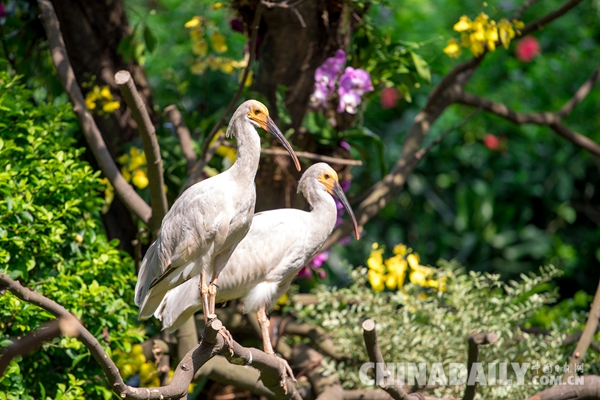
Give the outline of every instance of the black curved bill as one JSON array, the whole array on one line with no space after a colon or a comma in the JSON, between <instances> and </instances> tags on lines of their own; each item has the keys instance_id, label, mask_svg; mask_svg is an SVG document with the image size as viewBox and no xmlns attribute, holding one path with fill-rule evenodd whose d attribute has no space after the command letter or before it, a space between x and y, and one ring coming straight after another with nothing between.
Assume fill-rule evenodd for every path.
<instances>
[{"instance_id":1,"label":"black curved bill","mask_svg":"<svg viewBox=\"0 0 600 400\"><path fill-rule=\"evenodd\" d=\"M337 181L335 182L333 188L333 194L342 204L350 216L354 227L354 231L356 239L359 240L360 236L357 222L354 214L351 208L342 188Z\"/></svg>"},{"instance_id":2,"label":"black curved bill","mask_svg":"<svg viewBox=\"0 0 600 400\"><path fill-rule=\"evenodd\" d=\"M298 171L301 171L301 167L298 159L292 147L283 135L272 119L267 115L266 122L266 130L277 138L285 148L290 154L294 161L296 167Z\"/></svg>"}]
</instances>

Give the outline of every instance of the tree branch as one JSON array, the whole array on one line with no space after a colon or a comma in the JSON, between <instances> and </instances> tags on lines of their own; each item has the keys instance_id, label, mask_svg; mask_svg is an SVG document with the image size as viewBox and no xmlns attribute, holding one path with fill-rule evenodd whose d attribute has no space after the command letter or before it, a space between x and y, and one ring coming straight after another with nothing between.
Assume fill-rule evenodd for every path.
<instances>
[{"instance_id":1,"label":"tree branch","mask_svg":"<svg viewBox=\"0 0 600 400\"><path fill-rule=\"evenodd\" d=\"M600 156L600 146L588 138L578 133L572 131L562 124L560 117L557 113L548 112L528 113L520 113L513 110L503 104L492 102L491 100L461 91L456 95L455 100L457 103L481 108L516 124L531 124L544 125L548 126L558 134L580 147L584 148L593 154Z\"/></svg>"},{"instance_id":2,"label":"tree branch","mask_svg":"<svg viewBox=\"0 0 600 400\"><path fill-rule=\"evenodd\" d=\"M340 352L331 338L320 326L314 326L309 324L299 323L294 321L290 321L285 324L282 334L295 335L309 338L318 348L322 353L339 361L345 358L349 358L349 356Z\"/></svg>"},{"instance_id":3,"label":"tree branch","mask_svg":"<svg viewBox=\"0 0 600 400\"><path fill-rule=\"evenodd\" d=\"M583 384L570 385L561 384L553 386L530 397L526 400L600 400L600 377L598 376L591 375L583 377Z\"/></svg>"},{"instance_id":4,"label":"tree branch","mask_svg":"<svg viewBox=\"0 0 600 400\"><path fill-rule=\"evenodd\" d=\"M367 319L362 323L363 332L363 336L369 358L370 361L376 365L380 365L384 372L389 373L385 364L378 341L375 323L372 319ZM417 396L408 395L403 389L394 382L395 384L383 386L383 381L376 375L375 379L377 385L378 385L396 400L420 400ZM391 375L388 379L394 379Z\"/></svg>"},{"instance_id":5,"label":"tree branch","mask_svg":"<svg viewBox=\"0 0 600 400\"><path fill-rule=\"evenodd\" d=\"M74 317L66 316L62 317L48 322L19 340L15 341L0 354L0 376L3 375L11 360L16 357L26 355L38 349L43 343L65 334L71 337L78 337L79 330Z\"/></svg>"},{"instance_id":6,"label":"tree branch","mask_svg":"<svg viewBox=\"0 0 600 400\"><path fill-rule=\"evenodd\" d=\"M110 181L119 197L132 212L146 224L151 220L152 208L139 196L135 190L123 177L108 150L100 132L91 115L85 103L84 97L76 80L74 72L69 61L64 42L60 29L59 23L51 3L47 0L39 0L38 3L42 12L42 20L47 37L52 59L57 71L58 77L73 106L73 110L76 115L87 142L102 172Z\"/></svg>"},{"instance_id":7,"label":"tree branch","mask_svg":"<svg viewBox=\"0 0 600 400\"><path fill-rule=\"evenodd\" d=\"M190 132L178 108L174 105L169 105L164 111L168 119L173 125L175 129L175 132L178 136L181 148L186 161L187 174L190 175L193 168L197 161L197 156L193 148L192 140Z\"/></svg>"},{"instance_id":8,"label":"tree branch","mask_svg":"<svg viewBox=\"0 0 600 400\"><path fill-rule=\"evenodd\" d=\"M129 72L122 70L115 73L115 82L120 87L121 93L130 110L139 130L147 163L147 170L149 183L150 199L152 210L152 216L149 224L153 234L156 234L160 228L162 220L168 211L168 205L166 195L164 188L163 165L158 142L156 136L156 132L143 101L138 93L133 80Z\"/></svg>"},{"instance_id":9,"label":"tree branch","mask_svg":"<svg viewBox=\"0 0 600 400\"><path fill-rule=\"evenodd\" d=\"M560 17L580 3L583 0L570 0L561 7L526 25L520 32L520 36L525 36L534 31L541 29L546 25L551 22Z\"/></svg>"},{"instance_id":10,"label":"tree branch","mask_svg":"<svg viewBox=\"0 0 600 400\"><path fill-rule=\"evenodd\" d=\"M561 109L557 114L559 117L564 118L568 116L579 103L585 99L585 98L590 92L600 77L600 67L595 70L591 77L578 89L572 97Z\"/></svg>"},{"instance_id":11,"label":"tree branch","mask_svg":"<svg viewBox=\"0 0 600 400\"><path fill-rule=\"evenodd\" d=\"M478 361L479 347L481 345L495 344L499 337L494 333L484 333L471 333L468 338L468 351L467 372L470 376L473 372L473 365ZM462 400L473 400L476 394L477 382L474 382L471 386L467 381L467 383Z\"/></svg>"},{"instance_id":12,"label":"tree branch","mask_svg":"<svg viewBox=\"0 0 600 400\"><path fill-rule=\"evenodd\" d=\"M300 398L290 379L286 379L287 374L285 364L278 358L253 348L245 348L234 341L232 354L219 332L223 325L218 319L214 319L206 326L202 342L186 354L177 367L169 385L156 388L133 388L124 383L117 367L107 354L96 338L63 307L42 295L28 289L5 274L0 274L0 289L8 289L16 296L22 300L41 307L57 317L66 316L72 317L80 333L79 339L90 351L95 360L99 363L109 381L111 389L122 398L136 400L180 399L187 391L189 385L198 369L214 356L218 354L224 355L232 364L245 365L250 365L260 371L260 377L266 388L273 392L278 399Z\"/></svg>"},{"instance_id":13,"label":"tree branch","mask_svg":"<svg viewBox=\"0 0 600 400\"><path fill-rule=\"evenodd\" d=\"M581 363L584 359L587 351L593 339L600 320L600 281L597 290L595 294L594 299L590 307L590 311L586 323L584 330L580 337L576 347L570 358L567 372L563 375L562 382L568 382L569 377L576 376L576 365Z\"/></svg>"}]
</instances>

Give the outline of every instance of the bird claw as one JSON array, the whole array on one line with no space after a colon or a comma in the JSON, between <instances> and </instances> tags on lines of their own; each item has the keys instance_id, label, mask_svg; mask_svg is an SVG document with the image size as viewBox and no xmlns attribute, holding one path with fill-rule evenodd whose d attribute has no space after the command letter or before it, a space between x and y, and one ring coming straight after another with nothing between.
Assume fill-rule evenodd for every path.
<instances>
[{"instance_id":1,"label":"bird claw","mask_svg":"<svg viewBox=\"0 0 600 400\"><path fill-rule=\"evenodd\" d=\"M283 388L286 395L288 391L286 381L286 377L290 377L290 378L294 383L298 383L291 368L288 362L284 359L274 354L273 354L280 362L283 365L284 369L284 373L282 374L282 378L280 382L280 386Z\"/></svg>"},{"instance_id":2,"label":"bird claw","mask_svg":"<svg viewBox=\"0 0 600 400\"><path fill-rule=\"evenodd\" d=\"M227 329L223 326L219 331L219 332L223 337L226 343L229 348L230 354L232 356L234 356L233 341L234 343L232 336Z\"/></svg>"}]
</instances>

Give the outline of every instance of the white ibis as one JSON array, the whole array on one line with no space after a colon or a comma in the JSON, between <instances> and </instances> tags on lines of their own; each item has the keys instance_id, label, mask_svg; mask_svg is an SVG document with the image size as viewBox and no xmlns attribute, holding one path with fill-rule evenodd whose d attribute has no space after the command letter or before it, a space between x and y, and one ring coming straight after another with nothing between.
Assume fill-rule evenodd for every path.
<instances>
[{"instance_id":1,"label":"white ibis","mask_svg":"<svg viewBox=\"0 0 600 400\"><path fill-rule=\"evenodd\" d=\"M354 224L356 238L359 238L358 227L353 213L338 181L337 173L326 163L318 163L307 169L300 180L298 188L303 194L312 208L310 212L294 209L281 209L257 213L254 217L249 232L238 245L221 273L217 298L218 302L242 298L245 313L256 312L260 325L265 353L274 354L269 335L269 323L267 313L278 299L288 290L292 281L299 271L319 250L334 228L337 217L337 207L331 195L336 196L346 209ZM168 292L154 316L163 322L163 329L173 332L178 328L190 317L203 306L200 296L194 288L199 281L195 278Z\"/></svg>"},{"instance_id":2,"label":"white ibis","mask_svg":"<svg viewBox=\"0 0 600 400\"><path fill-rule=\"evenodd\" d=\"M236 247L248 232L254 212L256 194L254 182L260 158L260 138L255 128L263 128L275 136L293 157L297 169L300 170L300 164L290 145L270 117L267 108L259 101L249 100L240 105L234 114L227 129L227 136L234 136L237 140L238 150L236 162L225 172L193 185L178 198L163 220L160 232L156 240L149 248L141 264L136 287L135 302L140 308L140 318L148 318L154 313L168 291L195 277L194 284L199 286L206 319L213 318L218 276ZM210 285L206 284L209 277Z\"/></svg>"}]
</instances>

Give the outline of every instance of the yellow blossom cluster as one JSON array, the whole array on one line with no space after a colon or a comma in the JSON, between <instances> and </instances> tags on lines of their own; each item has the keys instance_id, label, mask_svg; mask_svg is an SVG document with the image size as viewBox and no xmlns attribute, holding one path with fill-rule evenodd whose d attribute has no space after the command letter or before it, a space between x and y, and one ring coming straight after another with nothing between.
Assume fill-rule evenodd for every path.
<instances>
[{"instance_id":1,"label":"yellow blossom cluster","mask_svg":"<svg viewBox=\"0 0 600 400\"><path fill-rule=\"evenodd\" d=\"M114 199L114 188L108 179L108 178L104 177L100 182L102 184L106 186L104 191L105 197L105 202L102 208L102 213L106 213L108 210L111 204Z\"/></svg>"},{"instance_id":2,"label":"yellow blossom cluster","mask_svg":"<svg viewBox=\"0 0 600 400\"><path fill-rule=\"evenodd\" d=\"M227 169L233 165L237 158L237 150L231 146L221 145L216 149L215 153L223 158L222 165L223 169ZM221 137L225 134L225 129L221 128L212 140L209 146L211 146Z\"/></svg>"},{"instance_id":3,"label":"yellow blossom cluster","mask_svg":"<svg viewBox=\"0 0 600 400\"><path fill-rule=\"evenodd\" d=\"M209 49L209 40L213 51L220 54L225 53L228 49L226 38L218 29L215 23L200 16L195 16L184 25L188 30L193 43L192 47L192 51L197 57L190 70L194 74L201 75L209 68L214 71L219 70L227 74L233 74L238 69L246 67L248 61L247 57L241 60L236 60L222 56L208 55ZM221 8L223 5L216 7L221 3L216 3L212 8L214 9Z\"/></svg>"},{"instance_id":4,"label":"yellow blossom cluster","mask_svg":"<svg viewBox=\"0 0 600 400\"><path fill-rule=\"evenodd\" d=\"M497 22L491 19L483 12L473 20L464 15L459 20L453 27L454 31L461 33L461 37L460 42L454 38L450 39L443 52L452 58L458 58L462 51L461 47L469 48L473 55L476 57L480 56L486 49L490 51L495 51L498 40L507 49L511 40L518 34L520 34L519 29L523 28L524 24L523 21L502 19Z\"/></svg>"},{"instance_id":5,"label":"yellow blossom cluster","mask_svg":"<svg viewBox=\"0 0 600 400\"><path fill-rule=\"evenodd\" d=\"M131 147L129 153L123 155L118 158L118 162L122 165L121 172L126 181L134 184L137 188L142 189L146 188L148 186L149 182L147 175L146 162L146 157L143 151L136 147Z\"/></svg>"},{"instance_id":6,"label":"yellow blossom cluster","mask_svg":"<svg viewBox=\"0 0 600 400\"><path fill-rule=\"evenodd\" d=\"M420 257L404 244L399 244L394 247L393 252L393 256L384 260L384 254L385 248L376 243L372 244L372 252L367 260L368 272L368 279L374 291L382 291L385 289L393 290L400 289L404 284L407 276L411 283L427 288L433 288L444 292L446 288L446 277L441 277L438 279L434 279L436 272L435 268L420 265Z\"/></svg>"},{"instance_id":7,"label":"yellow blossom cluster","mask_svg":"<svg viewBox=\"0 0 600 400\"><path fill-rule=\"evenodd\" d=\"M120 103L118 100L114 100L114 98L108 86L103 86L102 88L96 85L94 85L91 91L86 94L85 101L87 107L90 111L94 110L99 109L99 113L109 114L115 111L120 108Z\"/></svg>"}]
</instances>

